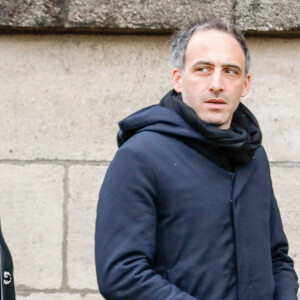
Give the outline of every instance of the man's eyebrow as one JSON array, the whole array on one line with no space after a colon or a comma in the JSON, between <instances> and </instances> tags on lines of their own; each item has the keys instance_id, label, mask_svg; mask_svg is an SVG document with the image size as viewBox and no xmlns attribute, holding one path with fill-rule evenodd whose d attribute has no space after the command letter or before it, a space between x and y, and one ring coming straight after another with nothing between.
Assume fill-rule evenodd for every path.
<instances>
[{"instance_id":1,"label":"man's eyebrow","mask_svg":"<svg viewBox=\"0 0 300 300\"><path fill-rule=\"evenodd\" d=\"M235 64L224 64L221 66L225 67L234 68L240 70L238 71L242 71L241 67L239 65Z\"/></svg>"},{"instance_id":2,"label":"man's eyebrow","mask_svg":"<svg viewBox=\"0 0 300 300\"><path fill-rule=\"evenodd\" d=\"M204 60L199 60L197 61L192 65L193 67L199 65L210 65L210 66L214 65L212 62Z\"/></svg>"},{"instance_id":3,"label":"man's eyebrow","mask_svg":"<svg viewBox=\"0 0 300 300\"><path fill-rule=\"evenodd\" d=\"M211 66L215 65L211 62L206 60L199 60L195 62L192 66L193 67L200 65L207 65ZM232 63L228 63L230 64L222 64L222 67L228 67L238 69L240 71L242 71L240 66L236 64Z\"/></svg>"}]
</instances>

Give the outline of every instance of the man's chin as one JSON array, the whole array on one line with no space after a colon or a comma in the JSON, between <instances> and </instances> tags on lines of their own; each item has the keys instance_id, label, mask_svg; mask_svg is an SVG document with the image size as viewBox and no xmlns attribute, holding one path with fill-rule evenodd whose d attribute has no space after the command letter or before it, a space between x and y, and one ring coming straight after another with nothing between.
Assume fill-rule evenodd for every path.
<instances>
[{"instance_id":1,"label":"man's chin","mask_svg":"<svg viewBox=\"0 0 300 300\"><path fill-rule=\"evenodd\" d=\"M219 128L219 129L226 130L230 128L230 125L226 124L228 123L216 122L211 122L213 123L209 123L209 124Z\"/></svg>"},{"instance_id":2,"label":"man's chin","mask_svg":"<svg viewBox=\"0 0 300 300\"><path fill-rule=\"evenodd\" d=\"M203 121L209 124L214 126L219 127L219 128L224 130L229 129L230 125L230 121L229 123L228 120L226 120L205 115L206 116L201 116L200 114L199 118Z\"/></svg>"}]
</instances>

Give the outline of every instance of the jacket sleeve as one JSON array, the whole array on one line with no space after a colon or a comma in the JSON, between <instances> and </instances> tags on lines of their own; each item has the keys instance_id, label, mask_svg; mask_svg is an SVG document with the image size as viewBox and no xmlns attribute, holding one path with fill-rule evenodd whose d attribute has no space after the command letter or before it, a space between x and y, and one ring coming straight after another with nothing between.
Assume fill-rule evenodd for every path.
<instances>
[{"instance_id":1,"label":"jacket sleeve","mask_svg":"<svg viewBox=\"0 0 300 300\"><path fill-rule=\"evenodd\" d=\"M0 287L0 299L4 299L15 300L14 275L13 277L13 264L12 257L2 234L1 227L1 223L0 225L0 280L1 278ZM5 285L5 281L7 281L6 283ZM6 272L6 277L5 275Z\"/></svg>"},{"instance_id":2,"label":"jacket sleeve","mask_svg":"<svg viewBox=\"0 0 300 300\"><path fill-rule=\"evenodd\" d=\"M272 209L271 214L271 228L271 242L272 262L274 279L275 283L275 287L274 300L297 300L297 291L298 289L297 276L294 269L293 261L288 255L288 243L286 237L284 233L279 211L278 206L272 190L272 201L271 205Z\"/></svg>"},{"instance_id":3,"label":"jacket sleeve","mask_svg":"<svg viewBox=\"0 0 300 300\"><path fill-rule=\"evenodd\" d=\"M156 230L155 181L152 171L145 160L140 158L136 151L122 147L117 153L108 170L101 189L97 211L95 242L95 249L97 276L99 289L105 299L113 300L118 299L129 300L197 300L163 278L151 268L155 254Z\"/></svg>"}]
</instances>

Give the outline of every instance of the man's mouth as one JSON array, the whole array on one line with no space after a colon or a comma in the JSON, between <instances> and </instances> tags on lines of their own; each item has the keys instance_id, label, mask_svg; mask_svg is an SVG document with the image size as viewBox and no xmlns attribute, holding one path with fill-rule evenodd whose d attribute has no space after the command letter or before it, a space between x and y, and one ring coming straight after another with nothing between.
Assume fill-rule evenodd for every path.
<instances>
[{"instance_id":1,"label":"man's mouth","mask_svg":"<svg viewBox=\"0 0 300 300\"><path fill-rule=\"evenodd\" d=\"M223 109L225 107L226 103L224 100L220 99L211 99L204 101L204 102L209 109Z\"/></svg>"}]
</instances>

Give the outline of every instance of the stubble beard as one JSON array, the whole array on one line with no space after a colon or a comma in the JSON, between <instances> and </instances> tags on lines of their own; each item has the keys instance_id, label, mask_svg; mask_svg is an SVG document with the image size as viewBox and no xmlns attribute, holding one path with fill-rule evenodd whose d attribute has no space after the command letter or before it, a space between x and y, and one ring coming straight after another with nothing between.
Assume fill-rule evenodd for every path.
<instances>
[{"instance_id":1,"label":"stubble beard","mask_svg":"<svg viewBox=\"0 0 300 300\"><path fill-rule=\"evenodd\" d=\"M214 126L221 127L229 122L230 124L232 118L229 112L215 109L217 110L210 110L204 111L205 107L205 106L204 102L209 100L212 99L219 99L225 101L229 106L229 101L227 96L224 94L218 93L220 94L208 92L210 93L206 93L197 99L197 103L200 103L199 109L197 110L189 105L189 103L192 103L196 101L190 101L188 95L184 95L186 100L186 101L182 100L195 111L199 119L200 119L205 122ZM231 125L229 124L228 128Z\"/></svg>"}]
</instances>

